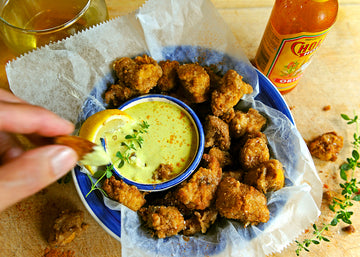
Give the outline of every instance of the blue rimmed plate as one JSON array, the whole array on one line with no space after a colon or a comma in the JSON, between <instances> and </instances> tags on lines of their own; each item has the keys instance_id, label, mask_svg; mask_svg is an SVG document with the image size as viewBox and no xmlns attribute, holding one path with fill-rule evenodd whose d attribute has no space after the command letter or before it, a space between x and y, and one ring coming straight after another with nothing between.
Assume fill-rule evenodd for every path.
<instances>
[{"instance_id":1,"label":"blue rimmed plate","mask_svg":"<svg viewBox=\"0 0 360 257\"><path fill-rule=\"evenodd\" d=\"M115 211L110 209L105 206L102 195L98 192L94 192L87 197L84 196L91 190L91 183L87 175L81 172L79 167L76 167L72 172L74 183L81 199L87 209L90 213L100 225L102 227L112 236L116 239L120 241L121 233L121 216L119 211ZM281 95L274 85L261 73L257 71L259 82L259 93L255 99L260 101L268 106L280 111L294 124L294 121L291 113L286 103Z\"/></svg>"}]
</instances>

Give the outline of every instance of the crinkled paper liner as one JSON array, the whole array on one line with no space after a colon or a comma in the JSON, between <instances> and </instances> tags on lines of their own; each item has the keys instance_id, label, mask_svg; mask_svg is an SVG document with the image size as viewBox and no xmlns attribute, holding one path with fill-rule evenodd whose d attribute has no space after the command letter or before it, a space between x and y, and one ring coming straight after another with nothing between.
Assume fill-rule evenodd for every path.
<instances>
[{"instance_id":1,"label":"crinkled paper liner","mask_svg":"<svg viewBox=\"0 0 360 257\"><path fill-rule=\"evenodd\" d=\"M311 157L301 136L292 123L280 112L266 106L253 98L259 93L257 75L244 54L235 38L210 1L206 0L149 0L137 12L109 21L56 43L51 44L24 55L7 65L6 69L11 90L18 96L31 103L42 106L75 123L80 126L84 119L94 113L106 108L103 99L103 92L115 79L111 69L112 61L125 55L131 57L145 53L157 60L171 59L183 62L198 62L203 65L213 63L218 65L223 74L230 68L237 70L254 88L254 93L244 97L237 108L244 109L252 107L258 110L268 118L268 124L264 132L267 136L273 156L282 162L286 171L286 184L284 188L267 196L271 216L269 222L245 228L239 222L221 219L204 235L196 235L187 239L180 235L165 239L157 239L152 237L147 229L143 228L137 214L114 201L104 198L105 203L109 208L121 211L121 239L123 256L202 256L206 255L223 256L261 256L280 251L290 243L312 223L317 219L321 202L322 186Z\"/></svg>"}]
</instances>

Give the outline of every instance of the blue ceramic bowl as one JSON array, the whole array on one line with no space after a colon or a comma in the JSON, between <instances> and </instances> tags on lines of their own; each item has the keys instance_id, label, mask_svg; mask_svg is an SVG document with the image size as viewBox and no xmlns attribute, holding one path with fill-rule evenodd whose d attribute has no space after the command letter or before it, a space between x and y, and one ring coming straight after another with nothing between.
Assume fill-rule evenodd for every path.
<instances>
[{"instance_id":1,"label":"blue ceramic bowl","mask_svg":"<svg viewBox=\"0 0 360 257\"><path fill-rule=\"evenodd\" d=\"M113 170L116 175L122 179L125 183L136 186L139 190L144 191L159 191L166 190L172 187L177 185L187 179L193 172L197 167L201 160L204 150L204 132L200 121L195 112L188 106L180 100L170 96L157 94L150 94L134 98L128 101L119 107L119 109L125 111L129 108L141 103L155 101L160 102L164 102L169 103L176 106L184 112L188 117L192 123L195 130L197 142L195 154L191 157L192 159L187 167L182 171L175 177L169 180L159 183L154 183L150 184L140 183L127 178L121 175L121 172L117 169L115 164ZM106 142L105 144L105 150L106 148Z\"/></svg>"}]
</instances>

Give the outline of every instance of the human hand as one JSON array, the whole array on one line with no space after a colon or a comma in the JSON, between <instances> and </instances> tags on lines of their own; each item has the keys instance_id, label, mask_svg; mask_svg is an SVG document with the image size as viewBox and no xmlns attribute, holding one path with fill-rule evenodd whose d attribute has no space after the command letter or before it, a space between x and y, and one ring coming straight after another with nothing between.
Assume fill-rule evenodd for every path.
<instances>
[{"instance_id":1,"label":"human hand","mask_svg":"<svg viewBox=\"0 0 360 257\"><path fill-rule=\"evenodd\" d=\"M58 179L68 172L76 163L78 159L76 152L72 149L68 147L59 145L47 145L39 147L26 151L22 147L15 135L20 134L26 135L32 142L41 143L41 137L50 137L69 134L75 129L73 124L59 117L50 111L38 106L32 105L18 98L9 92L0 89L0 211L28 196L30 196Z\"/></svg>"}]
</instances>

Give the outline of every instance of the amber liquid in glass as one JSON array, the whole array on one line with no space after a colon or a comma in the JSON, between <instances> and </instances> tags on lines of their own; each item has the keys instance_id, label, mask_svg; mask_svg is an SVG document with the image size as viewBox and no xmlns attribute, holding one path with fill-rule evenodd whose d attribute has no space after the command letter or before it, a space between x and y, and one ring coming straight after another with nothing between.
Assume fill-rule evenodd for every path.
<instances>
[{"instance_id":1,"label":"amber liquid in glass","mask_svg":"<svg viewBox=\"0 0 360 257\"><path fill-rule=\"evenodd\" d=\"M9 0L2 9L1 13L1 17L10 24L18 28L1 23L3 35L5 43L17 53L23 53L48 43L58 41L86 28L99 23L107 19L108 15L106 5L104 0L91 0L88 4L88 0L63 0L59 1L39 0Z\"/></svg>"}]
</instances>

